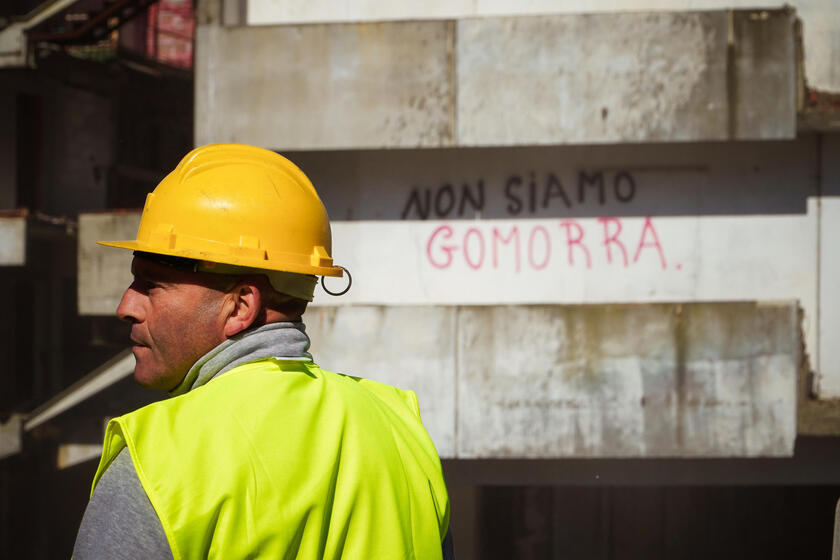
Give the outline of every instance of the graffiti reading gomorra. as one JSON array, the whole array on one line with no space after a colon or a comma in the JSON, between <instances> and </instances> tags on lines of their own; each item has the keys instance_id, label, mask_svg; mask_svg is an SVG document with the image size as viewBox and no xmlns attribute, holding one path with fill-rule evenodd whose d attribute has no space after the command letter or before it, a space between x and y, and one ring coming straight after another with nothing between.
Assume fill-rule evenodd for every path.
<instances>
[{"instance_id":1,"label":"graffiti reading gomorra.","mask_svg":"<svg viewBox=\"0 0 840 560\"><path fill-rule=\"evenodd\" d=\"M558 220L556 226L523 222L514 222L508 226L478 224L467 227L446 223L435 228L429 236L426 246L426 257L432 266L439 269L447 269L460 262L472 270L497 269L506 266L518 273L525 267L537 271L545 269L551 262L560 259L563 266L591 269L596 258L603 263L627 268L642 261L646 264L656 263L664 270L668 268L665 254L652 218L646 217L639 232L625 232L622 220L616 217L597 218L596 231L592 231L592 222L589 222L589 232L579 220ZM673 267L679 271L679 264Z\"/></svg>"},{"instance_id":2,"label":"graffiti reading gomorra.","mask_svg":"<svg viewBox=\"0 0 840 560\"><path fill-rule=\"evenodd\" d=\"M496 196L503 196L505 212L510 216L521 216L552 208L568 208L593 202L603 207L611 199L621 203L630 203L636 195L636 181L629 171L608 172L603 170L578 171L575 187L564 185L558 175L551 172L543 174L532 172L508 175ZM445 183L436 188L415 188L411 190L401 213L401 219L438 219L476 215L484 211L489 194L485 186L485 181L482 177L472 184L464 183L460 185Z\"/></svg>"}]
</instances>

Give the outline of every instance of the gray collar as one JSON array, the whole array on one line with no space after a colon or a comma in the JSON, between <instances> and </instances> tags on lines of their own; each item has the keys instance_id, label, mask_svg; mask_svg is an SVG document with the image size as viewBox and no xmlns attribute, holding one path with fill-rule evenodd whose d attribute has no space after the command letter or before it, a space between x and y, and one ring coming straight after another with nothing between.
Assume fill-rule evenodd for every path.
<instances>
[{"instance_id":1,"label":"gray collar","mask_svg":"<svg viewBox=\"0 0 840 560\"><path fill-rule=\"evenodd\" d=\"M195 363L178 386L170 392L170 396L178 396L204 384L215 377L240 365L260 359L269 358L312 361L312 356L307 352L310 342L302 322L281 322L268 324L251 331L245 331L223 342L206 354Z\"/></svg>"}]
</instances>

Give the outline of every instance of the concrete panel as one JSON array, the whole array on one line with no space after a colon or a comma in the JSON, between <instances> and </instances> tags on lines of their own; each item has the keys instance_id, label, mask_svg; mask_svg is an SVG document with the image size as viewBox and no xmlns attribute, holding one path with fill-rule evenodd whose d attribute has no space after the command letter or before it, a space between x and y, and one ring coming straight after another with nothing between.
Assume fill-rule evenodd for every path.
<instances>
[{"instance_id":1,"label":"concrete panel","mask_svg":"<svg viewBox=\"0 0 840 560\"><path fill-rule=\"evenodd\" d=\"M198 25L196 61L196 144L229 141L242 142L280 149L367 147L447 146L453 143L453 89L451 77L452 24L448 22L410 22L377 24L292 26L253 28L223 28L212 24Z\"/></svg>"},{"instance_id":2,"label":"concrete panel","mask_svg":"<svg viewBox=\"0 0 840 560\"><path fill-rule=\"evenodd\" d=\"M326 304L466 304L655 302L772 299L803 299L811 310L816 290L816 221L814 216L682 217L653 217L558 220L516 220L376 222L333 222L335 261L354 272L354 284L348 295L330 299L317 292L316 301Z\"/></svg>"},{"instance_id":3,"label":"concrete panel","mask_svg":"<svg viewBox=\"0 0 840 560\"><path fill-rule=\"evenodd\" d=\"M132 255L130 251L96 245L97 240L122 240L135 239L139 225L140 213L121 212L110 214L79 214L78 251L78 309L80 315L113 315L124 291L133 282L130 270Z\"/></svg>"},{"instance_id":4,"label":"concrete panel","mask_svg":"<svg viewBox=\"0 0 840 560\"><path fill-rule=\"evenodd\" d=\"M315 307L307 311L304 318L312 342L311 351L317 363L326 369L371 379L414 391L418 396L422 419L441 456L454 457L455 417L455 308L437 307L354 307L332 308Z\"/></svg>"},{"instance_id":5,"label":"concrete panel","mask_svg":"<svg viewBox=\"0 0 840 560\"><path fill-rule=\"evenodd\" d=\"M486 305L501 304L649 302L778 299L799 299L811 322L816 315L816 220L811 216L778 216L666 217L588 218L572 220L529 220L332 222L335 262L350 269L355 281L346 296L330 297L318 286L314 302L321 305ZM79 250L79 301L81 314L111 314L129 281L130 252L96 246L97 239L133 239L139 221L136 214L87 214L80 219ZM332 290L343 286L343 279L330 280ZM813 324L806 332L816 332Z\"/></svg>"},{"instance_id":6,"label":"concrete panel","mask_svg":"<svg viewBox=\"0 0 840 560\"><path fill-rule=\"evenodd\" d=\"M462 18L496 16L596 13L703 10L754 9L760 4L753 0L527 0L515 2L508 0L478 0L474 2L436 0L423 2L392 2L377 0L349 3L343 0L320 0L303 3L292 3L279 0L237 0L248 4L247 23L253 25L274 25L278 24L347 21L411 20L435 18ZM804 34L805 72L809 86L828 91L840 91L840 27L836 0L794 0L785 3L794 8L803 22ZM780 3L766 3L776 7Z\"/></svg>"},{"instance_id":7,"label":"concrete panel","mask_svg":"<svg viewBox=\"0 0 840 560\"><path fill-rule=\"evenodd\" d=\"M813 177L818 155L814 137L788 142L546 147L439 150L336 151L287 154L310 175L323 198L333 222L334 255L337 263L349 267L356 281L347 295L333 299L318 288L315 303L326 305L452 305L630 303L686 301L797 300L802 308L806 351L814 371L821 372L817 349L818 317L831 317L830 308L817 313L818 187ZM110 302L96 312L110 315L125 288L128 276L97 284L95 298ZM100 249L100 258L124 259L112 266L128 275L124 251ZM134 236L137 216L128 216L126 225L122 237ZM595 181L581 181L581 176L603 178L603 198ZM827 240L819 247L831 252L833 245ZM342 286L340 279L330 279L330 287ZM462 196L465 187L475 200ZM568 202L558 194L561 184Z\"/></svg>"},{"instance_id":8,"label":"concrete panel","mask_svg":"<svg viewBox=\"0 0 840 560\"><path fill-rule=\"evenodd\" d=\"M519 457L672 456L763 456L792 455L796 426L796 375L798 363L798 330L796 305L720 304L683 305L460 308L458 338L458 414L456 455L461 458Z\"/></svg>"},{"instance_id":9,"label":"concrete panel","mask_svg":"<svg viewBox=\"0 0 840 560\"><path fill-rule=\"evenodd\" d=\"M840 290L840 248L837 243L840 238L840 160L837 156L840 152L840 135L823 135L821 176L823 181L823 195L820 202L819 289L819 329L817 391L821 398L840 398Z\"/></svg>"},{"instance_id":10,"label":"concrete panel","mask_svg":"<svg viewBox=\"0 0 840 560\"><path fill-rule=\"evenodd\" d=\"M16 67L25 66L25 44L24 39L25 27L23 23L19 22L15 22L4 28L0 33L0 67Z\"/></svg>"},{"instance_id":11,"label":"concrete panel","mask_svg":"<svg viewBox=\"0 0 840 560\"><path fill-rule=\"evenodd\" d=\"M798 300L804 312L803 326L810 365L818 371L816 339L818 333L817 276L819 187L817 183L818 147L815 136L782 142L692 143L377 151L302 152L287 154L302 166L319 190L331 217L348 222L333 225L336 261L351 268L356 282L348 295L336 299L319 292L315 301L325 304L480 304L754 300ZM431 248L438 265L447 262L448 248L452 247L453 264L441 269L431 263L428 251L431 234L441 225L452 227L452 238L442 229ZM650 227L637 258L645 217L649 215L665 260L664 269ZM552 259L543 267L545 232L549 235ZM572 242L579 232L574 224L581 226L583 248ZM470 264L466 260L463 241L468 234ZM519 259L512 233L518 227ZM614 232L625 249L610 241ZM823 162L832 161L824 149Z\"/></svg>"},{"instance_id":12,"label":"concrete panel","mask_svg":"<svg viewBox=\"0 0 840 560\"><path fill-rule=\"evenodd\" d=\"M199 25L196 67L196 142L241 141L279 149L467 146L794 138L796 130L796 71L792 12L778 10L755 12L672 12L489 18L440 21L249 27L224 27L213 21Z\"/></svg>"},{"instance_id":13,"label":"concrete panel","mask_svg":"<svg viewBox=\"0 0 840 560\"><path fill-rule=\"evenodd\" d=\"M7 217L0 217L0 266L23 266L26 262L26 233L27 229L25 216L11 216Z\"/></svg>"},{"instance_id":14,"label":"concrete panel","mask_svg":"<svg viewBox=\"0 0 840 560\"><path fill-rule=\"evenodd\" d=\"M796 48L794 34L794 16L791 11L737 11L733 13L733 58L732 81L729 85L731 128L731 137L743 139L793 138L796 133Z\"/></svg>"},{"instance_id":15,"label":"concrete panel","mask_svg":"<svg viewBox=\"0 0 840 560\"><path fill-rule=\"evenodd\" d=\"M733 138L791 138L795 136L795 105L789 93L794 91L793 27L786 11L771 17L788 24L770 25L765 20L755 21L745 14L734 38L741 41L735 65L731 68L728 53L729 12L572 15L458 20L456 56L458 84L458 145L481 145L706 140ZM779 92L781 83L785 98L753 104L757 92ZM734 99L732 89L741 86L744 102ZM760 50L767 43L783 45ZM772 126L761 125L763 121L782 123Z\"/></svg>"},{"instance_id":16,"label":"concrete panel","mask_svg":"<svg viewBox=\"0 0 840 560\"><path fill-rule=\"evenodd\" d=\"M98 444L86 444L77 443L73 444L63 444L58 446L57 457L57 463L56 465L59 470L71 467L90 460L100 457L102 453L102 445Z\"/></svg>"},{"instance_id":17,"label":"concrete panel","mask_svg":"<svg viewBox=\"0 0 840 560\"><path fill-rule=\"evenodd\" d=\"M0 460L20 453L22 449L22 430L23 416L19 414L12 414L9 418L4 421L0 421Z\"/></svg>"}]
</instances>

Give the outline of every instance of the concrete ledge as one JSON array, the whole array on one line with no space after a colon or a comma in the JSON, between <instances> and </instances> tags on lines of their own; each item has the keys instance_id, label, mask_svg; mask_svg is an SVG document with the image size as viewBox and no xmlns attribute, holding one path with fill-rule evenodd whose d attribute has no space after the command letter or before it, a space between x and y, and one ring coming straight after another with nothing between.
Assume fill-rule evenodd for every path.
<instances>
[{"instance_id":1,"label":"concrete ledge","mask_svg":"<svg viewBox=\"0 0 840 560\"><path fill-rule=\"evenodd\" d=\"M0 216L0 266L22 266L26 264L27 212L21 212L16 215L10 215Z\"/></svg>"}]
</instances>

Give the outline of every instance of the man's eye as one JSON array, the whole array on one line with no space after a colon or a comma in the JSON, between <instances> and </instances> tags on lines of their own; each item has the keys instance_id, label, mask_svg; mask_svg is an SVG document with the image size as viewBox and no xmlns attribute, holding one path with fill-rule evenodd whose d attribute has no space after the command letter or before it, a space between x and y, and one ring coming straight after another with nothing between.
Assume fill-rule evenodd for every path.
<instances>
[{"instance_id":1,"label":"man's eye","mask_svg":"<svg viewBox=\"0 0 840 560\"><path fill-rule=\"evenodd\" d=\"M143 292L147 292L161 286L158 283L147 280L139 279L135 279L133 283L133 287L138 291Z\"/></svg>"}]
</instances>

